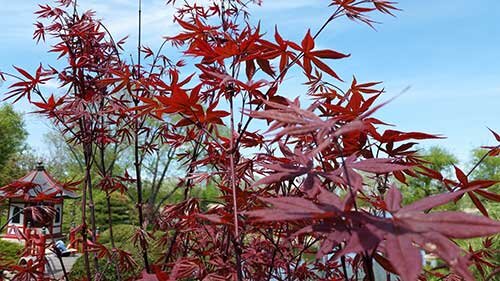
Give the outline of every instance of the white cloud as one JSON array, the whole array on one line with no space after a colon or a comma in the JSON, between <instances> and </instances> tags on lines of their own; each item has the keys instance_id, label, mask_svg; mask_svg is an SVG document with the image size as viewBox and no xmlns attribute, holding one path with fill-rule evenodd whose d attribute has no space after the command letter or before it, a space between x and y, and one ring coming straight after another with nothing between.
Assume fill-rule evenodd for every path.
<instances>
[{"instance_id":1,"label":"white cloud","mask_svg":"<svg viewBox=\"0 0 500 281\"><path fill-rule=\"evenodd\" d=\"M82 4L82 9L91 9L97 12L97 17L102 19L103 23L117 39L128 35L133 36L137 36L138 30L138 10L137 3L133 1L111 0L113 1L88 1ZM161 34L166 34L173 26L172 21L173 9L165 4L161 1L150 2L145 0L142 5L142 34L143 38L148 39L161 38Z\"/></svg>"}]
</instances>

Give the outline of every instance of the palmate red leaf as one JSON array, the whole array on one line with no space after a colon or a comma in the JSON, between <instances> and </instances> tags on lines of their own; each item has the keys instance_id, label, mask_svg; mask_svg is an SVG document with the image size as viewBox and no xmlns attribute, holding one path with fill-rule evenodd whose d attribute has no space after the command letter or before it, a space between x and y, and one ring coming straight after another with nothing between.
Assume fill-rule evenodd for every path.
<instances>
[{"instance_id":1,"label":"palmate red leaf","mask_svg":"<svg viewBox=\"0 0 500 281\"><path fill-rule=\"evenodd\" d=\"M397 3L393 1L381 0L375 0L377 1L372 1L376 9L383 13L388 14L392 16L396 16L393 13L393 11L398 11L402 10L398 8L393 5Z\"/></svg>"},{"instance_id":2,"label":"palmate red leaf","mask_svg":"<svg viewBox=\"0 0 500 281\"><path fill-rule=\"evenodd\" d=\"M154 273L147 273L146 269L145 271L144 269L141 274L142 279L138 279L138 281L166 281L170 280L168 274L162 270L160 266L158 265L153 265L151 266L152 268Z\"/></svg>"},{"instance_id":3,"label":"palmate red leaf","mask_svg":"<svg viewBox=\"0 0 500 281\"><path fill-rule=\"evenodd\" d=\"M36 195L33 199L33 201L38 202L57 202L58 197L60 194L59 190L55 192L49 193L40 193Z\"/></svg>"},{"instance_id":4,"label":"palmate red leaf","mask_svg":"<svg viewBox=\"0 0 500 281\"><path fill-rule=\"evenodd\" d=\"M377 248L377 247L382 240L382 238L379 234L374 232L370 229L365 228L367 227L363 227L350 232L346 228L346 232L348 233L345 243L344 247L339 251L335 253L334 258L337 258L346 255L350 253L361 253L365 251L369 251L370 252Z\"/></svg>"},{"instance_id":5,"label":"palmate red leaf","mask_svg":"<svg viewBox=\"0 0 500 281\"><path fill-rule=\"evenodd\" d=\"M222 120L222 118L230 115L230 113L226 111L222 110L216 110L217 103L212 103L207 109L204 115L199 117L199 121L202 123L207 123L223 125L224 124Z\"/></svg>"},{"instance_id":6,"label":"palmate red leaf","mask_svg":"<svg viewBox=\"0 0 500 281\"><path fill-rule=\"evenodd\" d=\"M475 279L469 270L469 258L465 255L463 250L454 243L454 242L437 232L430 232L419 235L412 235L413 241L417 244L421 246L427 253L431 253L437 255L443 260L451 267L453 271L457 273L467 281L474 281Z\"/></svg>"},{"instance_id":7,"label":"palmate red leaf","mask_svg":"<svg viewBox=\"0 0 500 281\"><path fill-rule=\"evenodd\" d=\"M138 227L134 232L132 236L131 241L134 245L138 247L141 245L148 245L151 239L153 239L152 235L147 231L143 229Z\"/></svg>"},{"instance_id":8,"label":"palmate red leaf","mask_svg":"<svg viewBox=\"0 0 500 281\"><path fill-rule=\"evenodd\" d=\"M53 48L48 52L54 52L59 53L59 55L57 59L59 59L67 54L68 54L69 50L68 44L65 43L67 42L62 42L53 46Z\"/></svg>"},{"instance_id":9,"label":"palmate red leaf","mask_svg":"<svg viewBox=\"0 0 500 281\"><path fill-rule=\"evenodd\" d=\"M316 254L316 258L319 259L330 253L333 249L345 240L349 238L349 234L345 232L333 232L327 235L327 236L322 243ZM312 233L312 229L308 231Z\"/></svg>"},{"instance_id":10,"label":"palmate red leaf","mask_svg":"<svg viewBox=\"0 0 500 281\"><path fill-rule=\"evenodd\" d=\"M473 192L469 192L468 195L471 199L473 203L484 216L489 217L487 209L485 207Z\"/></svg>"},{"instance_id":11,"label":"palmate red leaf","mask_svg":"<svg viewBox=\"0 0 500 281\"><path fill-rule=\"evenodd\" d=\"M314 48L315 44L314 40L311 34L310 29L309 29L306 34L302 41L301 42L302 49L304 52L308 52Z\"/></svg>"},{"instance_id":12,"label":"palmate red leaf","mask_svg":"<svg viewBox=\"0 0 500 281\"><path fill-rule=\"evenodd\" d=\"M349 54L345 54L331 50L318 50L310 52L310 54L316 57L318 57L328 59L340 59L345 58L350 56Z\"/></svg>"},{"instance_id":13,"label":"palmate red leaf","mask_svg":"<svg viewBox=\"0 0 500 281\"><path fill-rule=\"evenodd\" d=\"M248 60L246 61L245 62L245 71L247 78L249 81L252 80L253 77L256 71L256 67L254 61L255 60Z\"/></svg>"},{"instance_id":14,"label":"palmate red leaf","mask_svg":"<svg viewBox=\"0 0 500 281\"><path fill-rule=\"evenodd\" d=\"M492 186L500 182L500 181L496 180L473 180L475 181L467 182L469 183L465 186L464 186L460 188L472 189L476 190L477 189L484 189Z\"/></svg>"},{"instance_id":15,"label":"palmate red leaf","mask_svg":"<svg viewBox=\"0 0 500 281\"><path fill-rule=\"evenodd\" d=\"M390 262L383 256L377 252L375 252L373 256L377 263L382 266L382 268L388 272L395 274L398 274Z\"/></svg>"},{"instance_id":16,"label":"palmate red leaf","mask_svg":"<svg viewBox=\"0 0 500 281\"><path fill-rule=\"evenodd\" d=\"M298 63L301 65L305 72L308 77L312 71L312 67L311 63L314 63L319 69L333 77L341 81L343 80L326 64L318 58L331 59L339 59L344 58L350 56L331 50L320 50L312 51L315 45L314 40L309 29L302 41L300 46L292 42L288 42L288 45L294 49L303 52L303 61Z\"/></svg>"},{"instance_id":17,"label":"palmate red leaf","mask_svg":"<svg viewBox=\"0 0 500 281\"><path fill-rule=\"evenodd\" d=\"M9 271L11 271L15 272L15 274L12 280L25 281L39 280L43 280L43 274L39 269L39 262L41 261L35 260L36 261L30 260L29 259L25 266L24 264L23 266L19 265L13 265L9 267Z\"/></svg>"},{"instance_id":18,"label":"palmate red leaf","mask_svg":"<svg viewBox=\"0 0 500 281\"><path fill-rule=\"evenodd\" d=\"M214 224L230 224L234 222L232 220L233 218L231 214L225 215L227 216L222 216L215 214L196 214L196 216L202 219L207 220Z\"/></svg>"},{"instance_id":19,"label":"palmate red leaf","mask_svg":"<svg viewBox=\"0 0 500 281\"><path fill-rule=\"evenodd\" d=\"M354 76L352 81L350 89L352 92L368 94L374 94L383 92L381 90L373 89L371 88L378 85L382 83L383 82L370 82L359 84L358 83L356 78Z\"/></svg>"},{"instance_id":20,"label":"palmate red leaf","mask_svg":"<svg viewBox=\"0 0 500 281\"><path fill-rule=\"evenodd\" d=\"M56 108L64 103L64 97L60 98L56 101L53 94L52 94L46 102L32 102L34 105L42 109L42 110L36 112L41 113L48 114L49 116L53 115Z\"/></svg>"},{"instance_id":21,"label":"palmate red leaf","mask_svg":"<svg viewBox=\"0 0 500 281\"><path fill-rule=\"evenodd\" d=\"M488 151L488 155L492 157L495 157L500 155L500 145L496 145L498 146L482 146L481 148L487 149Z\"/></svg>"},{"instance_id":22,"label":"palmate red leaf","mask_svg":"<svg viewBox=\"0 0 500 281\"><path fill-rule=\"evenodd\" d=\"M488 128L490 131L494 136L497 141L500 142L500 134L496 133L496 132L489 128Z\"/></svg>"},{"instance_id":23,"label":"palmate red leaf","mask_svg":"<svg viewBox=\"0 0 500 281\"><path fill-rule=\"evenodd\" d=\"M142 52L145 54L144 58L146 58L150 57L154 55L154 52L151 50L152 49L146 46L142 46L141 51Z\"/></svg>"},{"instance_id":24,"label":"palmate red leaf","mask_svg":"<svg viewBox=\"0 0 500 281\"><path fill-rule=\"evenodd\" d=\"M322 123L315 123L313 122L312 124L306 125L295 126L295 125L285 127L277 133L273 141L277 141L281 139L284 136L303 136L303 135L312 133L318 131L321 127L325 127L326 124Z\"/></svg>"},{"instance_id":25,"label":"palmate red leaf","mask_svg":"<svg viewBox=\"0 0 500 281\"><path fill-rule=\"evenodd\" d=\"M321 192L321 180L315 174L311 173L309 173L301 184L299 188L301 191L308 195L308 197L313 198Z\"/></svg>"},{"instance_id":26,"label":"palmate red leaf","mask_svg":"<svg viewBox=\"0 0 500 281\"><path fill-rule=\"evenodd\" d=\"M405 170L411 168L411 165L402 164L394 163L394 159L386 158L372 158L349 164L348 166L351 168L367 172L379 174L383 174L392 172L397 171Z\"/></svg>"},{"instance_id":27,"label":"palmate red leaf","mask_svg":"<svg viewBox=\"0 0 500 281\"><path fill-rule=\"evenodd\" d=\"M311 61L320 69L324 72L337 79L338 80L343 82L343 81L337 73L326 64L321 61L321 60L314 58L312 58ZM309 72L305 69L307 73L311 73ZM305 58L304 59L305 61Z\"/></svg>"},{"instance_id":28,"label":"palmate red leaf","mask_svg":"<svg viewBox=\"0 0 500 281\"><path fill-rule=\"evenodd\" d=\"M93 252L96 253L97 257L100 258L108 257L108 259L111 255L111 252L109 251L107 247L102 244L98 242L93 242L89 240L88 242L87 240L88 250L89 252Z\"/></svg>"},{"instance_id":29,"label":"palmate red leaf","mask_svg":"<svg viewBox=\"0 0 500 281\"><path fill-rule=\"evenodd\" d=\"M270 64L268 60L260 59L256 59L256 61L257 63L264 72L272 77L276 76L275 75L275 73Z\"/></svg>"},{"instance_id":30,"label":"palmate red leaf","mask_svg":"<svg viewBox=\"0 0 500 281\"><path fill-rule=\"evenodd\" d=\"M190 277L192 278L195 277L196 272L199 271L198 259L196 258L179 258L175 263L173 268L172 269L168 280L171 281L178 280Z\"/></svg>"},{"instance_id":31,"label":"palmate red leaf","mask_svg":"<svg viewBox=\"0 0 500 281\"><path fill-rule=\"evenodd\" d=\"M413 245L410 235L397 235L389 234L386 238L385 250L386 250L387 257L391 263L394 269L400 276L403 281L410 281L417 280L419 275L422 270L422 258L419 250L415 247Z\"/></svg>"},{"instance_id":32,"label":"palmate red leaf","mask_svg":"<svg viewBox=\"0 0 500 281\"><path fill-rule=\"evenodd\" d=\"M138 265L136 261L134 259L131 253L128 252L120 249L113 249L113 252L117 253L118 258L120 267L126 270L132 269L137 267Z\"/></svg>"},{"instance_id":33,"label":"palmate red leaf","mask_svg":"<svg viewBox=\"0 0 500 281\"><path fill-rule=\"evenodd\" d=\"M353 192L348 193L347 196L346 205L344 209L346 211L350 210L355 202L357 194L357 192L362 190L363 188L363 177L352 169L347 169L347 173L343 172L342 177L345 183L351 188Z\"/></svg>"},{"instance_id":34,"label":"palmate red leaf","mask_svg":"<svg viewBox=\"0 0 500 281\"><path fill-rule=\"evenodd\" d=\"M40 22L37 22L33 25L35 25L35 30L33 34L33 39L37 41L35 42L38 44L40 40L45 41L45 29L44 25Z\"/></svg>"},{"instance_id":35,"label":"palmate red leaf","mask_svg":"<svg viewBox=\"0 0 500 281\"><path fill-rule=\"evenodd\" d=\"M393 130L386 130L380 137L376 136L375 137L379 139L382 142L396 142L403 141L411 139L435 139L442 138L441 136L437 135L433 135L425 133L417 132L404 132Z\"/></svg>"},{"instance_id":36,"label":"palmate red leaf","mask_svg":"<svg viewBox=\"0 0 500 281\"><path fill-rule=\"evenodd\" d=\"M300 151L297 147L293 153L287 146L282 143L278 143L281 151L285 157L281 158L273 157L270 163L264 163L260 164L265 168L265 170L269 174L252 185L255 186L262 184L267 184L285 180L291 180L297 177L308 173L314 168L313 161L310 156L305 152Z\"/></svg>"},{"instance_id":37,"label":"palmate red leaf","mask_svg":"<svg viewBox=\"0 0 500 281\"><path fill-rule=\"evenodd\" d=\"M464 189L454 192L444 193L427 197L417 201L409 205L405 206L398 211L400 213L406 213L422 211L431 209L435 207L443 205L452 201L458 197L469 191L473 191L475 189Z\"/></svg>"},{"instance_id":38,"label":"palmate red leaf","mask_svg":"<svg viewBox=\"0 0 500 281\"><path fill-rule=\"evenodd\" d=\"M443 175L438 171L431 169L422 165L421 165L417 168L419 169L415 169L416 172L432 179L437 179L435 180L441 181L444 179Z\"/></svg>"},{"instance_id":39,"label":"palmate red leaf","mask_svg":"<svg viewBox=\"0 0 500 281\"><path fill-rule=\"evenodd\" d=\"M404 222L404 225L413 231L418 232L437 232L450 238L454 238L465 239L491 235L500 233L500 222L485 217L459 212L443 211L445 212L435 212L426 214L413 212L409 213L404 213L398 212L394 217Z\"/></svg>"},{"instance_id":40,"label":"palmate red leaf","mask_svg":"<svg viewBox=\"0 0 500 281\"><path fill-rule=\"evenodd\" d=\"M468 179L464 172L459 168L454 165L453 165L455 170L456 176L457 178L463 186L467 186L468 184Z\"/></svg>"},{"instance_id":41,"label":"palmate red leaf","mask_svg":"<svg viewBox=\"0 0 500 281\"><path fill-rule=\"evenodd\" d=\"M486 191L482 190L477 190L474 192L481 196L489 200L496 202L500 202L500 196L499 194Z\"/></svg>"},{"instance_id":42,"label":"palmate red leaf","mask_svg":"<svg viewBox=\"0 0 500 281\"><path fill-rule=\"evenodd\" d=\"M40 9L33 14L39 15L38 16L38 18L58 17L62 15L64 12L62 9L58 8L53 8L48 5L40 5L41 4L38 5Z\"/></svg>"},{"instance_id":43,"label":"palmate red leaf","mask_svg":"<svg viewBox=\"0 0 500 281\"><path fill-rule=\"evenodd\" d=\"M401 193L396 186L392 186L387 192L384 201L389 212L394 212L398 211L401 207L402 198L402 194Z\"/></svg>"},{"instance_id":44,"label":"palmate red leaf","mask_svg":"<svg viewBox=\"0 0 500 281\"><path fill-rule=\"evenodd\" d=\"M15 69L27 79L32 81L36 79L28 73L28 72L23 69L19 67L13 66Z\"/></svg>"},{"instance_id":45,"label":"palmate red leaf","mask_svg":"<svg viewBox=\"0 0 500 281\"><path fill-rule=\"evenodd\" d=\"M326 218L333 216L337 210L332 206L325 207L323 208L309 200L299 197L279 197L277 198L261 198L262 201L272 205L272 208L261 209L245 212L244 214L250 217L256 222L283 221Z\"/></svg>"},{"instance_id":46,"label":"palmate red leaf","mask_svg":"<svg viewBox=\"0 0 500 281\"><path fill-rule=\"evenodd\" d=\"M137 281L160 281L160 279L158 278L156 273L149 273L145 270L143 270L141 274L141 278L136 280ZM163 281L167 281L168 279L169 278L162 280Z\"/></svg>"},{"instance_id":47,"label":"palmate red leaf","mask_svg":"<svg viewBox=\"0 0 500 281\"><path fill-rule=\"evenodd\" d=\"M45 224L53 220L54 216L55 216L56 212L55 208L51 206L45 206L42 205L38 206L33 206L25 207L24 210L25 213L30 213L31 217L32 218L34 222L41 224ZM49 200L46 201L50 202Z\"/></svg>"},{"instance_id":48,"label":"palmate red leaf","mask_svg":"<svg viewBox=\"0 0 500 281\"><path fill-rule=\"evenodd\" d=\"M457 212L440 212L425 214L420 211L444 204L463 194L468 191L464 190L457 192L442 194L420 200L410 205L397 210L401 195L399 190L393 187L389 190L385 200L387 205L393 209L393 219L396 224L396 231L404 228L404 232L386 233L386 253L392 252L392 257L389 253L389 259L404 280L416 280L415 274L421 263L419 258L418 263L412 263L404 258L415 259L415 249L407 248L414 242L427 251L435 254L442 258L459 274L469 280L473 280L468 269L467 259L461 255L461 249L451 242L448 238L470 238L500 233L500 222L489 219L483 216L478 216ZM404 247L406 253L413 256L401 257L401 253ZM405 268L399 263L403 260L407 264Z\"/></svg>"}]
</instances>

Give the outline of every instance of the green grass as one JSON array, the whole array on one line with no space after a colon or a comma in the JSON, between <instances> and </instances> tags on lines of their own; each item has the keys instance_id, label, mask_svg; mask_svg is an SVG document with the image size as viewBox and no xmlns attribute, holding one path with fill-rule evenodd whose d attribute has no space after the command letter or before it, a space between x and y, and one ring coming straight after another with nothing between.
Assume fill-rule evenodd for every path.
<instances>
[{"instance_id":1,"label":"green grass","mask_svg":"<svg viewBox=\"0 0 500 281\"><path fill-rule=\"evenodd\" d=\"M18 259L18 257L23 248L20 244L14 242L10 242L2 240L0 240L0 262L5 264L6 263L17 263Z\"/></svg>"}]
</instances>

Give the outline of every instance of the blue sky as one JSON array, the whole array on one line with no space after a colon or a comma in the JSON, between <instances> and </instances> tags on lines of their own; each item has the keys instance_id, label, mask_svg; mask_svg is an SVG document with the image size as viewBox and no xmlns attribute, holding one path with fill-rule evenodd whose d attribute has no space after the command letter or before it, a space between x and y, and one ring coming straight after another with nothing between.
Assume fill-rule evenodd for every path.
<instances>
[{"instance_id":1,"label":"blue sky","mask_svg":"<svg viewBox=\"0 0 500 281\"><path fill-rule=\"evenodd\" d=\"M333 22L317 41L318 48L328 48L352 54L350 58L333 63L333 68L348 82L354 74L361 81L383 81L387 99L398 94L405 88L411 89L377 113L377 117L397 125L397 129L434 133L446 136L446 140L425 142L424 146L440 144L464 160L468 158L470 149L482 145L493 144L494 140L486 127L500 131L500 23L500 0L438 0L428 1L406 0L397 5L403 9L395 18L388 16L376 17L382 24L376 26L376 32L367 26L344 20ZM0 32L0 70L12 72L12 64L33 70L40 62L54 64L55 57L45 54L47 46L43 44L38 45L31 39L35 18L32 14L40 1L26 0L20 1L0 0L0 21L2 28ZM285 38L300 40L310 26L312 31L317 30L332 11L327 0L265 0L262 8L251 8L254 20L262 19L263 30L272 33L276 24ZM128 50L135 53L133 45L136 37L136 0L78 0L83 9L93 9L117 38L130 35ZM154 49L161 43L161 37L176 32L171 19L172 9L163 5L165 1L143 0L143 42ZM25 120L30 135L27 142L39 153L43 154L47 147L42 136L48 131L49 123L38 116L27 114ZM288 97L298 96L301 81L292 76L283 90ZM18 103L15 108L24 112L33 111L26 103ZM45 90L58 92L50 84ZM5 86L0 91L5 92Z\"/></svg>"}]
</instances>

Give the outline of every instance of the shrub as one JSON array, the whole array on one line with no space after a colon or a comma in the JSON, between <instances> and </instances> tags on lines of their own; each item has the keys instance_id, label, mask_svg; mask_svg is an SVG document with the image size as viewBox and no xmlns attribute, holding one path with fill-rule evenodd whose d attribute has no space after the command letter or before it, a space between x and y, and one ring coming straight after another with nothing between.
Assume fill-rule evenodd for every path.
<instances>
[{"instance_id":1,"label":"shrub","mask_svg":"<svg viewBox=\"0 0 500 281\"><path fill-rule=\"evenodd\" d=\"M21 244L13 242L6 241L0 239L0 263L10 263L17 264L20 254L21 253L23 248Z\"/></svg>"},{"instance_id":2,"label":"shrub","mask_svg":"<svg viewBox=\"0 0 500 281\"><path fill-rule=\"evenodd\" d=\"M141 257L140 249L134 245L131 239L133 234L137 228L136 226L123 224L113 225L113 235L116 247L131 254L133 259L138 265L127 270L120 270L120 273L123 280L140 275L141 270L144 266ZM113 281L118 279L116 275L116 266L115 262L110 262L105 258L99 260L99 267L101 268L103 275L103 280L108 280ZM80 280L85 277L85 272L83 264L83 255L76 260L70 273L70 278L73 280ZM100 234L99 239L99 243L102 243L107 248L112 249L110 233L109 228ZM160 249L154 250L155 246L151 248L153 249L150 253L151 260L157 260L161 252Z\"/></svg>"}]
</instances>

